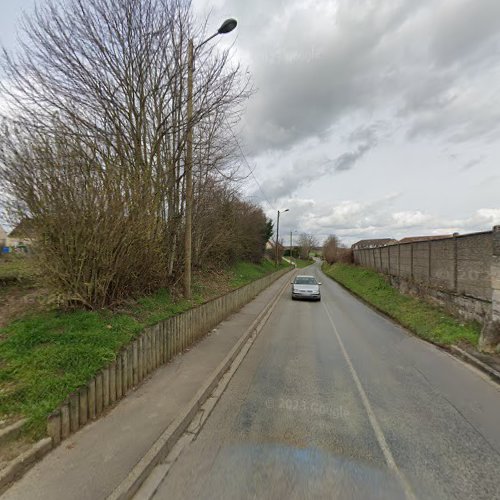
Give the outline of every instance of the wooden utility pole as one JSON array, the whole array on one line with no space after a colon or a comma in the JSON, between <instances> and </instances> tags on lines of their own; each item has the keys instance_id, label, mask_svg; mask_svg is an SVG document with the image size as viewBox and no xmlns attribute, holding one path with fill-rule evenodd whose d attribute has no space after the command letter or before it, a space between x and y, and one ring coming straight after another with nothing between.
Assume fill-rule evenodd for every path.
<instances>
[{"instance_id":1,"label":"wooden utility pole","mask_svg":"<svg viewBox=\"0 0 500 500\"><path fill-rule=\"evenodd\" d=\"M189 300L192 295L191 289L192 241L192 222L193 200L193 179L192 175L193 137L193 83L194 61L194 52L193 41L191 38L188 43L188 84L187 107L187 124L188 128L186 142L185 175L185 196L186 200L185 205L185 237L184 260L184 297Z\"/></svg>"}]
</instances>

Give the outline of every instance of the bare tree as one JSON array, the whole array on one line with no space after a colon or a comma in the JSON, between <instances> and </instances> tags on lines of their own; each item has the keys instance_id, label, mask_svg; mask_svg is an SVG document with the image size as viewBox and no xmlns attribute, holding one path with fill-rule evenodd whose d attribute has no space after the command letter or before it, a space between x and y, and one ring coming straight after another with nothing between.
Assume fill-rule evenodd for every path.
<instances>
[{"instance_id":1,"label":"bare tree","mask_svg":"<svg viewBox=\"0 0 500 500\"><path fill-rule=\"evenodd\" d=\"M327 263L332 264L336 262L350 263L354 262L353 261L352 249L348 248L340 241L338 237L334 235L330 235L326 240L323 246L323 257Z\"/></svg>"},{"instance_id":2,"label":"bare tree","mask_svg":"<svg viewBox=\"0 0 500 500\"><path fill-rule=\"evenodd\" d=\"M4 120L0 149L2 187L10 195L10 212L19 218L30 218L37 233L38 255L46 275L63 300L82 303L89 307L101 307L175 281L182 266L182 239L185 198L184 169L187 122L186 115L187 45L190 38L203 39L203 30L194 27L189 0L70 0L66 2L50 2L25 21L23 50L16 56L3 52L3 68L7 76L2 89L10 104L9 118ZM195 73L193 126L194 130L195 169L199 185L194 187L201 204L203 183L221 178L235 165L230 144L224 140L222 130L237 119L243 101L248 95L248 82L229 61L227 52L219 52L206 44L197 55L198 66ZM195 223L194 232L201 234L205 229Z\"/></svg>"},{"instance_id":3,"label":"bare tree","mask_svg":"<svg viewBox=\"0 0 500 500\"><path fill-rule=\"evenodd\" d=\"M336 235L330 235L325 241L323 245L323 257L327 263L331 264L336 262L338 250L340 246L340 241Z\"/></svg>"},{"instance_id":4,"label":"bare tree","mask_svg":"<svg viewBox=\"0 0 500 500\"><path fill-rule=\"evenodd\" d=\"M312 235L307 233L301 233L298 240L299 252L301 259L308 259L313 248L318 247L318 242L316 238Z\"/></svg>"}]
</instances>

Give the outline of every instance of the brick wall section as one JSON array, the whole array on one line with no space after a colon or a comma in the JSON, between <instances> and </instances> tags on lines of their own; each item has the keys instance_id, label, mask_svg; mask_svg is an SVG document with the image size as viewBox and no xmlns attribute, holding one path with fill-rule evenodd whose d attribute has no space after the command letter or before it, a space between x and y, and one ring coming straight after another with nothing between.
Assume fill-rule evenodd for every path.
<instances>
[{"instance_id":1,"label":"brick wall section","mask_svg":"<svg viewBox=\"0 0 500 500\"><path fill-rule=\"evenodd\" d=\"M416 282L423 283L429 283L429 244L426 240L425 242L418 242L412 244L413 248L413 278Z\"/></svg>"},{"instance_id":2,"label":"brick wall section","mask_svg":"<svg viewBox=\"0 0 500 500\"><path fill-rule=\"evenodd\" d=\"M404 278L411 279L412 277L412 244L404 244L398 245L400 248L400 276Z\"/></svg>"},{"instance_id":3,"label":"brick wall section","mask_svg":"<svg viewBox=\"0 0 500 500\"><path fill-rule=\"evenodd\" d=\"M381 270L384 274L388 274L390 273L389 268L389 247L387 246L380 249L381 263Z\"/></svg>"},{"instance_id":4,"label":"brick wall section","mask_svg":"<svg viewBox=\"0 0 500 500\"><path fill-rule=\"evenodd\" d=\"M492 294L492 301L491 314L488 320L484 324L479 341L478 347L481 351L489 353L500 353L500 226L493 227L492 242L492 253L490 274Z\"/></svg>"},{"instance_id":5,"label":"brick wall section","mask_svg":"<svg viewBox=\"0 0 500 500\"><path fill-rule=\"evenodd\" d=\"M493 243L493 253L491 269L491 283L493 291L492 295L493 299L493 303L492 320L500 322L500 226L495 226L493 236L494 234Z\"/></svg>"},{"instance_id":6,"label":"brick wall section","mask_svg":"<svg viewBox=\"0 0 500 500\"><path fill-rule=\"evenodd\" d=\"M443 306L465 318L484 322L492 310L492 298L496 293L499 297L493 301L493 308L500 308L500 294L500 290L493 290L492 280L493 246L493 232L486 232L461 235L445 239L397 244L371 249L354 249L354 262L389 276L394 286L398 286L403 292L421 296Z\"/></svg>"},{"instance_id":7,"label":"brick wall section","mask_svg":"<svg viewBox=\"0 0 500 500\"><path fill-rule=\"evenodd\" d=\"M394 275L398 275L399 273L399 245L391 245L388 247L389 251L389 255L390 265L389 274Z\"/></svg>"},{"instance_id":8,"label":"brick wall section","mask_svg":"<svg viewBox=\"0 0 500 500\"><path fill-rule=\"evenodd\" d=\"M457 237L457 293L485 300L491 300L491 275L492 245L492 239L491 234L486 234Z\"/></svg>"},{"instance_id":9,"label":"brick wall section","mask_svg":"<svg viewBox=\"0 0 500 500\"><path fill-rule=\"evenodd\" d=\"M455 268L454 255L456 242L454 237L449 239L434 241L431 246L431 274L433 286L439 289L455 291Z\"/></svg>"}]
</instances>

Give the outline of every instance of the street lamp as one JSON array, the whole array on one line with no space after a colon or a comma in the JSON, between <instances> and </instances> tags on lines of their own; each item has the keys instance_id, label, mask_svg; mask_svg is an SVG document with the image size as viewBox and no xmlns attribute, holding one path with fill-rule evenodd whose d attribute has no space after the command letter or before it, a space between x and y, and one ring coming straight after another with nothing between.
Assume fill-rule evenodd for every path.
<instances>
[{"instance_id":1,"label":"street lamp","mask_svg":"<svg viewBox=\"0 0 500 500\"><path fill-rule=\"evenodd\" d=\"M186 200L185 213L185 238L184 261L184 297L190 300L191 296L192 240L192 222L193 200L192 158L193 144L193 79L195 51L218 35L226 34L234 30L237 25L237 21L231 18L224 21L219 28L217 32L202 42L195 49L193 39L189 39L188 44L188 57L187 108L187 125L185 175Z\"/></svg>"},{"instance_id":2,"label":"street lamp","mask_svg":"<svg viewBox=\"0 0 500 500\"><path fill-rule=\"evenodd\" d=\"M284 213L290 210L286 209L280 212L280 210L277 211L277 219L276 238L276 246L275 250L276 266L278 266L279 262L279 254L278 250L279 240L279 227L280 213Z\"/></svg>"}]
</instances>

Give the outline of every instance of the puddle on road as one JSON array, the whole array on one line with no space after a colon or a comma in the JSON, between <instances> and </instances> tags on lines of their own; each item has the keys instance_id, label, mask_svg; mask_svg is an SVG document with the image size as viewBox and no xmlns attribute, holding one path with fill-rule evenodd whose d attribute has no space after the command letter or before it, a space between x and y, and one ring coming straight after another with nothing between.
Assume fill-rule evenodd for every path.
<instances>
[{"instance_id":1,"label":"puddle on road","mask_svg":"<svg viewBox=\"0 0 500 500\"><path fill-rule=\"evenodd\" d=\"M207 477L203 478L205 498L218 498L223 491L223 498L241 498L245 497L268 498L363 498L390 500L406 498L397 478L389 471L362 462L344 458L317 449L292 447L280 444L242 444L224 447L220 450Z\"/></svg>"}]
</instances>

